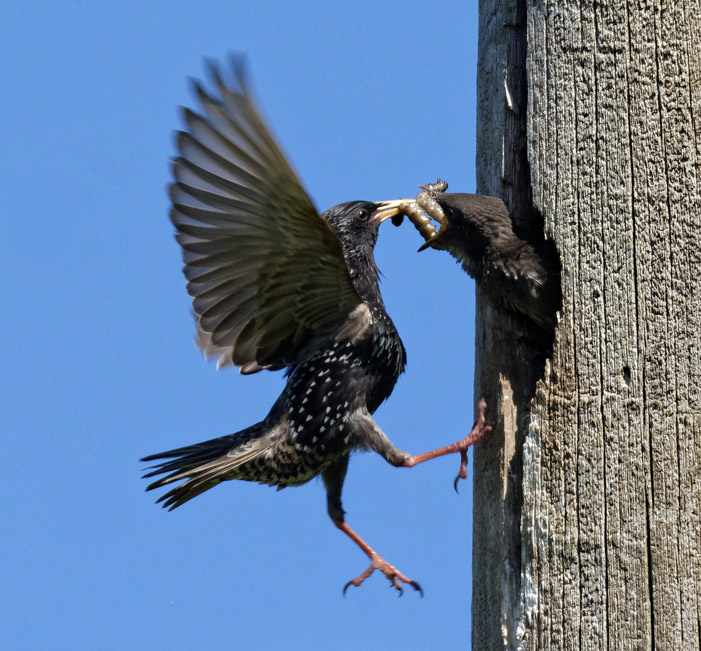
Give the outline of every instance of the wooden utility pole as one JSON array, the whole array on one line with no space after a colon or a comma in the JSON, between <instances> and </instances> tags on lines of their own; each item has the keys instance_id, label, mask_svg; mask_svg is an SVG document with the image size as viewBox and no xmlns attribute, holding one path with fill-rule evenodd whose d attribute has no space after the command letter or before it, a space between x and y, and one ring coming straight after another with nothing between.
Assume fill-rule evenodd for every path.
<instances>
[{"instance_id":1,"label":"wooden utility pole","mask_svg":"<svg viewBox=\"0 0 701 651\"><path fill-rule=\"evenodd\" d=\"M478 294L476 398L486 397L497 431L476 448L472 615L473 649L700 649L701 596L701 3L697 0L480 0L478 93L477 192L503 198L519 227L542 216L546 235L555 242L561 258L563 306L550 360L543 362L511 317L497 312Z\"/></svg>"}]
</instances>

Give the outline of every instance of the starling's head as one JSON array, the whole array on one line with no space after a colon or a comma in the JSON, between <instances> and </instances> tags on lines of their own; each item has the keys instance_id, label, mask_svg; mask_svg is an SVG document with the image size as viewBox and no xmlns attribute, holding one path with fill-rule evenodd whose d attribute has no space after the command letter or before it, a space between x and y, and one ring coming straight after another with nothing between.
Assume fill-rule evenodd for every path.
<instances>
[{"instance_id":1,"label":"starling's head","mask_svg":"<svg viewBox=\"0 0 701 651\"><path fill-rule=\"evenodd\" d=\"M373 251L377 239L379 224L396 214L396 210L387 210L387 201L382 204L363 201L354 201L336 205L324 212L322 216L336 232L342 244L344 256L349 273L356 289L363 300L382 306L382 301L378 286L378 270L374 260Z\"/></svg>"},{"instance_id":2,"label":"starling's head","mask_svg":"<svg viewBox=\"0 0 701 651\"><path fill-rule=\"evenodd\" d=\"M366 247L373 248L377 239L379 225L394 214L388 212L378 204L365 201L353 201L336 205L324 212L322 216L333 228L341 240L345 249L361 249Z\"/></svg>"}]
</instances>

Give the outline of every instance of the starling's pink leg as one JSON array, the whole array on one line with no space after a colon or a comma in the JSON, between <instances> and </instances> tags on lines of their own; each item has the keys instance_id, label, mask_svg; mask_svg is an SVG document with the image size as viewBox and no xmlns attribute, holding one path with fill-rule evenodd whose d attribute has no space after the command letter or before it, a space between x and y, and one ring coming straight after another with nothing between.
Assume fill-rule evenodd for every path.
<instances>
[{"instance_id":1,"label":"starling's pink leg","mask_svg":"<svg viewBox=\"0 0 701 651\"><path fill-rule=\"evenodd\" d=\"M418 455L408 457L403 464L404 467L412 467L427 460L448 454L459 452L461 456L461 464L459 473L455 480L454 485L456 492L459 478L465 479L467 476L467 449L472 445L478 442L492 430L492 426L486 424L485 417L486 403L483 399L478 406L478 419L471 431L463 440L435 450Z\"/></svg>"},{"instance_id":2,"label":"starling's pink leg","mask_svg":"<svg viewBox=\"0 0 701 651\"><path fill-rule=\"evenodd\" d=\"M394 588L398 590L401 596L403 591L400 582L410 585L423 596L423 592L418 583L408 578L381 557L361 538L344 522L334 520L334 524L342 531L352 539L371 560L371 566L357 577L346 584L343 590L344 594L351 584L357 587L377 569L381 571L388 579Z\"/></svg>"}]
</instances>

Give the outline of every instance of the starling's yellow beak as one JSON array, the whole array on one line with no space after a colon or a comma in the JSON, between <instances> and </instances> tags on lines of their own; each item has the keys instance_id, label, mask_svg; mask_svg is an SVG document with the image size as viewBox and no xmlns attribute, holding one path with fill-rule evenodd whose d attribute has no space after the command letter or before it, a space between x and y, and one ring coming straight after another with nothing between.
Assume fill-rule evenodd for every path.
<instances>
[{"instance_id":1,"label":"starling's yellow beak","mask_svg":"<svg viewBox=\"0 0 701 651\"><path fill-rule=\"evenodd\" d=\"M386 220L401 214L403 214L403 209L406 203L406 200L401 199L397 200L377 202L378 208L372 215L372 220L380 224Z\"/></svg>"}]
</instances>

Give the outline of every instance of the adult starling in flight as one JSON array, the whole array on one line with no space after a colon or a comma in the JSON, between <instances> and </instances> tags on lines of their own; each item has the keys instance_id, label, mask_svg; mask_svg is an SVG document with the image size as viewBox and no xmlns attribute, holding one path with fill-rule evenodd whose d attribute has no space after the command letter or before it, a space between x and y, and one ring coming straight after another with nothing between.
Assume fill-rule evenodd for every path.
<instances>
[{"instance_id":1,"label":"adult starling in flight","mask_svg":"<svg viewBox=\"0 0 701 651\"><path fill-rule=\"evenodd\" d=\"M165 475L148 486L149 490L180 482L157 500L171 510L225 480L243 479L280 487L300 485L321 474L326 488L328 512L335 525L345 533L371 558L371 567L349 583L357 586L378 568L401 593L401 582L420 590L419 585L388 564L345 523L341 493L350 453L357 449L375 450L394 466L410 467L431 458L458 451L461 455L460 477L466 474L466 449L490 431L484 420L485 404L479 404L479 419L468 436L460 442L415 457L395 447L377 425L371 415L391 393L405 365L405 350L380 294L373 252L380 222L397 215L397 202L354 201L337 205L319 215L256 109L240 65L234 62L235 82L228 86L214 63L209 66L217 93L209 94L198 82L193 85L203 113L183 111L187 130L177 133L178 156L173 165L171 216L183 254L188 293L192 296L199 346L206 356L218 357L219 365L236 365L243 374L284 368L288 379L284 390L263 420L234 434L146 457L143 461L159 461L146 476Z\"/></svg>"}]
</instances>

